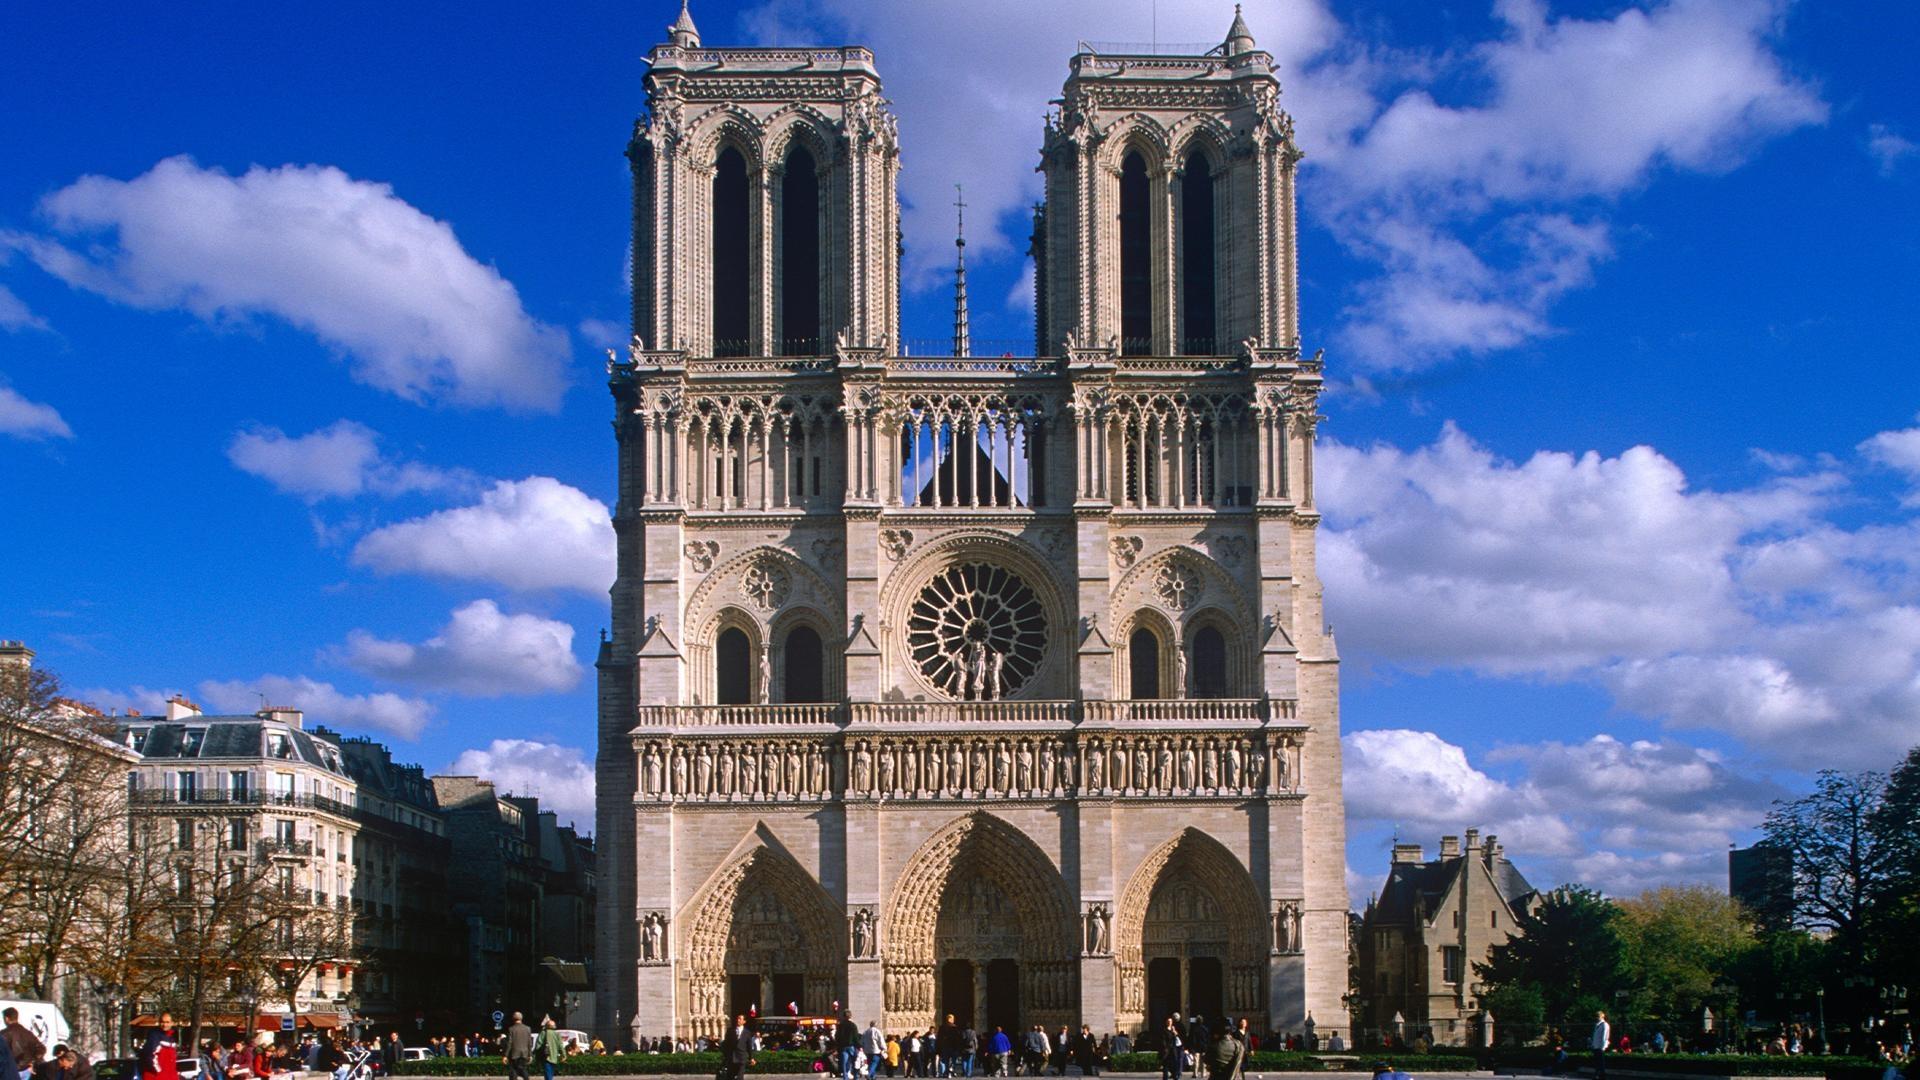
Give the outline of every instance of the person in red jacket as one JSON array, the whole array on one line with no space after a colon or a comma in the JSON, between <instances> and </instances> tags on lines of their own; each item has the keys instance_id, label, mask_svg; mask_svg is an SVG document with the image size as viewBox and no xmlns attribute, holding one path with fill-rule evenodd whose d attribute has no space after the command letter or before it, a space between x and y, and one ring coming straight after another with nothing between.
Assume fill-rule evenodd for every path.
<instances>
[{"instance_id":1,"label":"person in red jacket","mask_svg":"<svg viewBox=\"0 0 1920 1080\"><path fill-rule=\"evenodd\" d=\"M178 1047L173 1018L170 1013L162 1012L158 1026L149 1035L138 1059L141 1080L179 1080L177 1061Z\"/></svg>"}]
</instances>

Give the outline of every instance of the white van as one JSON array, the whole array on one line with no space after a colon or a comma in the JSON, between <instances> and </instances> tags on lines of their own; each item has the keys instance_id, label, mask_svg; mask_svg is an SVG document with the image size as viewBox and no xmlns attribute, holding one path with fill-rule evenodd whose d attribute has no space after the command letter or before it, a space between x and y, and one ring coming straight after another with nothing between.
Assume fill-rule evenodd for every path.
<instances>
[{"instance_id":1,"label":"white van","mask_svg":"<svg viewBox=\"0 0 1920 1080\"><path fill-rule=\"evenodd\" d=\"M58 1006L45 1001L0 999L0 1009L12 1008L18 1011L20 1024L32 1032L47 1049L49 1054L55 1045L66 1043L71 1039L71 1027Z\"/></svg>"}]
</instances>

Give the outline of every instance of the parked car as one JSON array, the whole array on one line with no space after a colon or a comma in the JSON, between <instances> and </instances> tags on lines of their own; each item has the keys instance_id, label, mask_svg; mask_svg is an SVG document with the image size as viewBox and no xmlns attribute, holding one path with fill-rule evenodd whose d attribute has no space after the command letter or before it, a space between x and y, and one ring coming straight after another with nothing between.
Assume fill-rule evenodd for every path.
<instances>
[{"instance_id":1,"label":"parked car","mask_svg":"<svg viewBox=\"0 0 1920 1080\"><path fill-rule=\"evenodd\" d=\"M428 1048L422 1047L402 1047L401 1054L401 1061L420 1061L429 1060L434 1056Z\"/></svg>"},{"instance_id":2,"label":"parked car","mask_svg":"<svg viewBox=\"0 0 1920 1080\"><path fill-rule=\"evenodd\" d=\"M587 1032L575 1029L558 1029L557 1033L570 1053L579 1053L587 1049L591 1043L591 1037Z\"/></svg>"},{"instance_id":3,"label":"parked car","mask_svg":"<svg viewBox=\"0 0 1920 1080\"><path fill-rule=\"evenodd\" d=\"M178 1073L180 1080L198 1080L202 1075L204 1071L201 1059L196 1057L179 1057L176 1061Z\"/></svg>"},{"instance_id":4,"label":"parked car","mask_svg":"<svg viewBox=\"0 0 1920 1080\"><path fill-rule=\"evenodd\" d=\"M134 1080L138 1072L138 1060L134 1058L106 1058L92 1064L95 1080Z\"/></svg>"}]
</instances>

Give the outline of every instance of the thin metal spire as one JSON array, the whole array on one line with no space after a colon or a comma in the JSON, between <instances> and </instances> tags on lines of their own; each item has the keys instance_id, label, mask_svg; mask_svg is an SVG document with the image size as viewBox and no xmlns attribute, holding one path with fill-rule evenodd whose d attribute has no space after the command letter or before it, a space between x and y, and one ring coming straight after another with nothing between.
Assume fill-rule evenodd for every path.
<instances>
[{"instance_id":1,"label":"thin metal spire","mask_svg":"<svg viewBox=\"0 0 1920 1080\"><path fill-rule=\"evenodd\" d=\"M955 301L953 347L953 356L958 357L970 357L970 333L965 261L964 216L965 205L962 185L956 183L956 205L957 212Z\"/></svg>"}]
</instances>

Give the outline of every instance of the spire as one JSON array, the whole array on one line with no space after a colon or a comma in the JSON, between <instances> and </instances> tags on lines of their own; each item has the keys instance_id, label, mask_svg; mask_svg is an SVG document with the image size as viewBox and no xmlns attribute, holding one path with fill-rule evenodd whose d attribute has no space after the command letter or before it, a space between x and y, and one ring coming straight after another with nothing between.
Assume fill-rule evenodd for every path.
<instances>
[{"instance_id":1,"label":"spire","mask_svg":"<svg viewBox=\"0 0 1920 1080\"><path fill-rule=\"evenodd\" d=\"M681 8L677 21L669 28L670 40L674 46L684 48L700 48L699 32L691 17L688 7L688 0L681 0Z\"/></svg>"},{"instance_id":2,"label":"spire","mask_svg":"<svg viewBox=\"0 0 1920 1080\"><path fill-rule=\"evenodd\" d=\"M965 263L964 258L964 212L965 206L962 185L956 184L956 202L957 214L955 299L953 353L954 357L970 357L970 335Z\"/></svg>"},{"instance_id":3,"label":"spire","mask_svg":"<svg viewBox=\"0 0 1920 1080\"><path fill-rule=\"evenodd\" d=\"M1236 4L1234 19L1225 41L1225 53L1230 56L1252 51L1256 47L1254 39L1243 17L1240 4Z\"/></svg>"}]
</instances>

